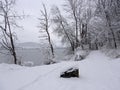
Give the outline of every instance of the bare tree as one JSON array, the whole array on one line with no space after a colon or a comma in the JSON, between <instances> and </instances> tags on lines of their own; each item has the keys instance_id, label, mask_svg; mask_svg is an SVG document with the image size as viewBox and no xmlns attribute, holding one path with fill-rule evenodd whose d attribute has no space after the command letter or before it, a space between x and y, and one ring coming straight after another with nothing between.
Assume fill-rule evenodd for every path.
<instances>
[{"instance_id":1,"label":"bare tree","mask_svg":"<svg viewBox=\"0 0 120 90\"><path fill-rule=\"evenodd\" d=\"M54 59L54 50L51 40L51 38L49 30L50 25L49 20L50 20L47 9L46 8L45 4L42 4L43 8L43 10L41 10L41 14L40 18L38 18L40 22L39 28L41 29L39 30L43 30L47 33L47 37L49 45L51 50L52 56Z\"/></svg>"},{"instance_id":2,"label":"bare tree","mask_svg":"<svg viewBox=\"0 0 120 90\"><path fill-rule=\"evenodd\" d=\"M63 42L65 39L65 42L68 41L69 45L70 43L71 49L74 53L75 45L74 46L75 42L75 35L73 33L75 32L72 32L71 28L66 19L64 18L59 9L57 6L55 6L51 9L52 13L52 17L53 15L52 21L53 21L55 25L54 26L56 25L55 32L59 33L57 34L61 36L62 36L63 41L62 39Z\"/></svg>"},{"instance_id":3,"label":"bare tree","mask_svg":"<svg viewBox=\"0 0 120 90\"><path fill-rule=\"evenodd\" d=\"M2 38L1 42L2 46L3 47L10 52L10 53L13 57L14 59L14 63L17 64L17 57L15 47L15 40L14 42L15 38L15 34L13 32L14 27L18 26L15 21L19 16L16 16L15 11L14 13L13 8L15 4L16 0L0 0L0 18L1 16L0 21L0 28L2 32Z\"/></svg>"},{"instance_id":4,"label":"bare tree","mask_svg":"<svg viewBox=\"0 0 120 90\"><path fill-rule=\"evenodd\" d=\"M79 22L78 24L79 19L80 9L81 2L80 1L82 0L66 0L66 4L64 5L65 7L65 11L68 13L69 12L71 16L72 17L74 22L75 22L75 35L76 41L75 46L78 47L79 41L78 37L79 29ZM79 13L79 14L78 15L78 13Z\"/></svg>"},{"instance_id":5,"label":"bare tree","mask_svg":"<svg viewBox=\"0 0 120 90\"><path fill-rule=\"evenodd\" d=\"M108 45L112 44L112 47L116 48L118 47L117 43L118 45L118 41L116 35L119 30L118 28L120 28L120 27L117 26L119 26L120 18L119 19L120 15L120 9L119 4L120 6L120 1L118 0L98 0L98 4L97 7L98 5L97 10L98 12L100 17L105 20L108 33L107 40L108 38L107 42L110 44Z\"/></svg>"},{"instance_id":6,"label":"bare tree","mask_svg":"<svg viewBox=\"0 0 120 90\"><path fill-rule=\"evenodd\" d=\"M80 37L81 39L80 44L81 42L82 49L84 49L84 44L88 45L87 44L90 46L90 42L89 33L88 34L89 30L88 32L89 24L89 23L91 19L94 15L94 13L93 6L95 9L95 6L91 3L95 3L91 0L87 0L86 5L87 6L83 7L81 19L82 19L81 22L82 22L81 25Z\"/></svg>"}]
</instances>

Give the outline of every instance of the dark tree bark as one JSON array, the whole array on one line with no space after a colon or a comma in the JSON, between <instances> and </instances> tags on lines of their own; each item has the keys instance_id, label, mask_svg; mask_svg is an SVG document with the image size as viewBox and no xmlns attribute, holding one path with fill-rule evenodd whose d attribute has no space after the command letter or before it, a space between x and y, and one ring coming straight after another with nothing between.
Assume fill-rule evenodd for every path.
<instances>
[{"instance_id":1,"label":"dark tree bark","mask_svg":"<svg viewBox=\"0 0 120 90\"><path fill-rule=\"evenodd\" d=\"M114 32L112 28L111 27L111 23L110 18L107 12L105 10L106 21L107 19L107 24L111 32L113 41L114 43L114 48L117 49L117 44Z\"/></svg>"}]
</instances>

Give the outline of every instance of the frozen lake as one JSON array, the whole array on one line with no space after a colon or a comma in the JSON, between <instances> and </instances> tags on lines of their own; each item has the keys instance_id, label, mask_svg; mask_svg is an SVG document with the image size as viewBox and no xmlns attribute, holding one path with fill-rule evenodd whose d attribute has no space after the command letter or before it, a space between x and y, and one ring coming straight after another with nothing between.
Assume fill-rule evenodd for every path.
<instances>
[{"instance_id":1,"label":"frozen lake","mask_svg":"<svg viewBox=\"0 0 120 90\"><path fill-rule=\"evenodd\" d=\"M41 65L46 61L48 61L49 56L47 51L46 51L42 48L20 48L16 50L17 52L17 56L18 60L22 61L23 62L30 61L34 63L34 65ZM64 58L67 54L67 49L65 48L55 48L55 57L57 61L62 60L64 60ZM1 53L0 54L0 63L13 63L13 61L11 60L13 60L11 56L7 53L8 52L4 50L0 50L0 52L3 52Z\"/></svg>"}]
</instances>

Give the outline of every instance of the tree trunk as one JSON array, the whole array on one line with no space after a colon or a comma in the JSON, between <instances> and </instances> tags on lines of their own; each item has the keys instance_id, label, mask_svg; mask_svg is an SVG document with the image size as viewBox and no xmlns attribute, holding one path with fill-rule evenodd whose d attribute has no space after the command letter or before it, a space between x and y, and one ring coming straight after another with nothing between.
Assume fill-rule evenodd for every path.
<instances>
[{"instance_id":1,"label":"tree trunk","mask_svg":"<svg viewBox=\"0 0 120 90\"><path fill-rule=\"evenodd\" d=\"M49 44L51 49L52 56L54 59L54 50L53 46L51 42L50 34L49 34L48 30L46 30L48 37Z\"/></svg>"},{"instance_id":2,"label":"tree trunk","mask_svg":"<svg viewBox=\"0 0 120 90\"><path fill-rule=\"evenodd\" d=\"M14 60L14 64L17 64L17 59L15 49L15 47L12 34L10 24L8 18L7 16L7 21L9 30L10 36L9 34L11 46L12 52L11 50Z\"/></svg>"},{"instance_id":3,"label":"tree trunk","mask_svg":"<svg viewBox=\"0 0 120 90\"><path fill-rule=\"evenodd\" d=\"M75 19L75 23L76 23L75 27L76 35L76 49L79 45L77 44L79 44L78 35L78 25L77 18L74 14Z\"/></svg>"},{"instance_id":4,"label":"tree trunk","mask_svg":"<svg viewBox=\"0 0 120 90\"><path fill-rule=\"evenodd\" d=\"M72 42L69 36L66 31L62 22L63 21L60 22L65 33L65 34L67 37L69 41L73 52L74 52L75 48L74 42Z\"/></svg>"},{"instance_id":5,"label":"tree trunk","mask_svg":"<svg viewBox=\"0 0 120 90\"><path fill-rule=\"evenodd\" d=\"M112 28L111 27L111 23L110 18L107 12L105 12L107 23L110 30L113 38L112 37L114 44L114 48L117 49L117 44L114 32Z\"/></svg>"}]
</instances>

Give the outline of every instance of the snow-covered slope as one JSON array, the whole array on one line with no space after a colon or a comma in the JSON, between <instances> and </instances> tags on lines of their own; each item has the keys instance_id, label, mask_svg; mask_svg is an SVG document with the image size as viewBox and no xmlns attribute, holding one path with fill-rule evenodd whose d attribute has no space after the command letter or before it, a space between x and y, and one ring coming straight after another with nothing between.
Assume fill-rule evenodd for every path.
<instances>
[{"instance_id":1,"label":"snow-covered slope","mask_svg":"<svg viewBox=\"0 0 120 90\"><path fill-rule=\"evenodd\" d=\"M120 90L120 59L112 60L102 54L103 53L98 52L94 51L96 52L92 52L85 60L78 62L71 61L63 62L57 64L41 66L31 67L24 67L13 65L4 64L0 64L0 90ZM80 77L78 78L60 78L60 73L67 69L67 68L74 67L72 66L78 67L80 71Z\"/></svg>"}]
</instances>

